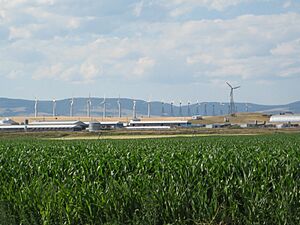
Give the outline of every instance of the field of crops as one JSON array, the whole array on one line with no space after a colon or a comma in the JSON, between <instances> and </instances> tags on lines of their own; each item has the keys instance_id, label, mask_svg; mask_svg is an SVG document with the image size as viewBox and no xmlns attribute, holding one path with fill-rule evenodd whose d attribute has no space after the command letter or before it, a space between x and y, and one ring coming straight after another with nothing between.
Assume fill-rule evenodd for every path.
<instances>
[{"instance_id":1,"label":"field of crops","mask_svg":"<svg viewBox=\"0 0 300 225\"><path fill-rule=\"evenodd\" d=\"M0 224L148 224L300 224L300 135L273 135L271 136L181 138L134 140L55 141L43 140L0 140Z\"/></svg>"}]
</instances>

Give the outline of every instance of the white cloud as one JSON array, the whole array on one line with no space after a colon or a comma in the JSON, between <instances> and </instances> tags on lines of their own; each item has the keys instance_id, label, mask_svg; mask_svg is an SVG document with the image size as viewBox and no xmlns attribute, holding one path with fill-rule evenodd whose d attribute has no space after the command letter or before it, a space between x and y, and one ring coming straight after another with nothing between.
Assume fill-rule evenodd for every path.
<instances>
[{"instance_id":1,"label":"white cloud","mask_svg":"<svg viewBox=\"0 0 300 225\"><path fill-rule=\"evenodd\" d=\"M173 1L166 0L162 1L158 1L168 8L171 9L170 14L170 15L174 17L189 13L197 7L203 7L207 8L211 10L223 11L229 7L235 6L245 2L248 2L250 0L175 0Z\"/></svg>"},{"instance_id":2,"label":"white cloud","mask_svg":"<svg viewBox=\"0 0 300 225\"><path fill-rule=\"evenodd\" d=\"M90 82L94 80L97 76L101 75L102 71L102 69L96 64L89 62L85 62L81 65L80 70L80 71L83 76L84 80Z\"/></svg>"},{"instance_id":3,"label":"white cloud","mask_svg":"<svg viewBox=\"0 0 300 225\"><path fill-rule=\"evenodd\" d=\"M133 73L133 74L139 76L139 77L142 76L155 65L155 60L148 57L145 57L138 59L138 62L137 60Z\"/></svg>"},{"instance_id":4,"label":"white cloud","mask_svg":"<svg viewBox=\"0 0 300 225\"><path fill-rule=\"evenodd\" d=\"M22 71L18 70L13 70L9 72L6 76L8 79L15 80L23 76Z\"/></svg>"},{"instance_id":5,"label":"white cloud","mask_svg":"<svg viewBox=\"0 0 300 225\"><path fill-rule=\"evenodd\" d=\"M135 4L135 6L133 10L133 14L137 17L139 17L141 15L144 5L144 1L143 0Z\"/></svg>"},{"instance_id":6,"label":"white cloud","mask_svg":"<svg viewBox=\"0 0 300 225\"><path fill-rule=\"evenodd\" d=\"M124 38L106 35L89 34L85 40L85 36L58 36L52 39L34 41L34 48L44 54L45 62L41 66L44 71L43 73L35 73L34 78L60 79L66 81L83 81L88 82L96 79L104 73L106 78L113 79L129 79L137 77L141 80L145 77L166 82L170 73L168 70L172 70L173 82L180 81L182 76L186 76L186 82L192 82L200 77L203 82L224 77L234 77L240 79L272 79L272 77L281 77L281 73L286 74L289 68L299 61L294 55L299 53L299 45L300 31L296 28L300 27L300 15L292 13L278 15L262 16L247 15L228 20L206 20L190 21L179 23L148 23L136 24L134 29L141 34L137 35L134 34ZM11 38L27 37L29 42L32 35L28 30L22 30L14 33ZM154 32L156 37L148 36L149 32ZM64 64L57 64L57 62L63 62ZM167 66L172 64L172 68Z\"/></svg>"},{"instance_id":7,"label":"white cloud","mask_svg":"<svg viewBox=\"0 0 300 225\"><path fill-rule=\"evenodd\" d=\"M37 68L32 77L32 78L36 80L51 79L59 79L60 74L63 72L64 68L63 64L62 63L58 63L50 66L41 66Z\"/></svg>"},{"instance_id":8,"label":"white cloud","mask_svg":"<svg viewBox=\"0 0 300 225\"><path fill-rule=\"evenodd\" d=\"M9 38L10 40L15 39L19 39L17 38L23 39L30 38L32 36L31 32L27 29L26 28L14 27L10 27L9 32L10 32L9 34Z\"/></svg>"},{"instance_id":9,"label":"white cloud","mask_svg":"<svg viewBox=\"0 0 300 225\"><path fill-rule=\"evenodd\" d=\"M271 54L272 54L276 56L281 56L296 55L300 54L300 39L296 39L298 40L295 40L288 42L281 43L274 48L270 50Z\"/></svg>"},{"instance_id":10,"label":"white cloud","mask_svg":"<svg viewBox=\"0 0 300 225\"><path fill-rule=\"evenodd\" d=\"M70 18L67 23L67 27L72 29L76 29L79 28L80 24L80 20L77 18Z\"/></svg>"},{"instance_id":11,"label":"white cloud","mask_svg":"<svg viewBox=\"0 0 300 225\"><path fill-rule=\"evenodd\" d=\"M285 1L283 5L284 8L289 8L291 6L292 2L290 1Z\"/></svg>"},{"instance_id":12,"label":"white cloud","mask_svg":"<svg viewBox=\"0 0 300 225\"><path fill-rule=\"evenodd\" d=\"M0 4L2 7L3 8L13 8L26 3L30 1L28 0L0 0Z\"/></svg>"},{"instance_id":13,"label":"white cloud","mask_svg":"<svg viewBox=\"0 0 300 225\"><path fill-rule=\"evenodd\" d=\"M40 80L45 79L66 82L96 83L105 80L123 82L127 84L134 79L144 84L153 81L162 84L182 84L207 83L222 82L227 79L251 81L258 80L266 81L274 79L290 79L298 76L299 64L300 17L299 13L287 13L264 15L254 15L248 14L236 17L230 15L228 19L197 19L180 17L200 7L208 13L219 14L231 7L247 1L239 0L211 0L179 0L169 1L165 0L143 1L131 0L126 3L119 1L121 6L102 1L91 1L89 5L84 4L79 0L64 0L6 1L0 0L0 35L3 39L0 48L0 58L12 65L1 70L2 74L11 74L6 76L18 80L18 76L14 72L14 65L20 63L27 65L21 71L29 78Z\"/></svg>"}]
</instances>

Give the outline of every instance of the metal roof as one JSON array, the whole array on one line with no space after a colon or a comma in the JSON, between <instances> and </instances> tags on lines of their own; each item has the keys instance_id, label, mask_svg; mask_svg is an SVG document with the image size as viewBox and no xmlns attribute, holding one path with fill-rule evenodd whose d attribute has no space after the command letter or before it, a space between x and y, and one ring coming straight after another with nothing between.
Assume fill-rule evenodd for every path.
<instances>
[{"instance_id":1,"label":"metal roof","mask_svg":"<svg viewBox=\"0 0 300 225\"><path fill-rule=\"evenodd\" d=\"M28 129L65 129L80 128L81 126L74 124L75 125L69 124L71 125L12 125L0 126L0 130L3 129L25 129L26 126L27 128Z\"/></svg>"},{"instance_id":2,"label":"metal roof","mask_svg":"<svg viewBox=\"0 0 300 225\"><path fill-rule=\"evenodd\" d=\"M271 122L284 122L282 123L287 122L300 122L300 117L299 113L298 115L294 114L296 115L275 115L271 116L270 121Z\"/></svg>"},{"instance_id":3,"label":"metal roof","mask_svg":"<svg viewBox=\"0 0 300 225\"><path fill-rule=\"evenodd\" d=\"M79 121L33 121L35 122L31 122L30 125L69 125L80 124L84 124L83 122Z\"/></svg>"},{"instance_id":4,"label":"metal roof","mask_svg":"<svg viewBox=\"0 0 300 225\"><path fill-rule=\"evenodd\" d=\"M130 124L186 124L189 122L187 121L130 121Z\"/></svg>"},{"instance_id":5,"label":"metal roof","mask_svg":"<svg viewBox=\"0 0 300 225\"><path fill-rule=\"evenodd\" d=\"M126 127L126 129L135 130L137 130L142 129L140 130L147 129L169 129L172 127L168 126L150 126L142 127L144 126L140 126L136 127Z\"/></svg>"},{"instance_id":6,"label":"metal roof","mask_svg":"<svg viewBox=\"0 0 300 225\"><path fill-rule=\"evenodd\" d=\"M18 123L9 118L4 118L6 119L0 120L0 125L10 125L8 124L14 125L12 124L17 125Z\"/></svg>"},{"instance_id":7,"label":"metal roof","mask_svg":"<svg viewBox=\"0 0 300 225\"><path fill-rule=\"evenodd\" d=\"M100 122L101 125L113 125L124 124L121 122L117 121L113 121L111 122Z\"/></svg>"}]
</instances>

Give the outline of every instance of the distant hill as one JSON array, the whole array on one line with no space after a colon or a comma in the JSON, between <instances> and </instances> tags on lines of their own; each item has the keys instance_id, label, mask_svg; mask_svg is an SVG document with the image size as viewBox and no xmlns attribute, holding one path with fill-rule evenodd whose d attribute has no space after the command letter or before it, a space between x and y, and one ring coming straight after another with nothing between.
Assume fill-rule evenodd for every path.
<instances>
[{"instance_id":1,"label":"distant hill","mask_svg":"<svg viewBox=\"0 0 300 225\"><path fill-rule=\"evenodd\" d=\"M15 99L5 98L0 98L0 117L21 116L30 116L34 115L34 106L35 102L32 100ZM208 102L200 104L198 108L196 104L191 104L188 111L188 105L182 105L182 116L189 116L188 112L190 111L190 115L200 114L201 115L219 115L228 114L228 103L221 104L218 102ZM268 105L248 104L248 112L261 112L269 114L274 114L289 111L295 113L300 113L300 101L284 105ZM155 101L151 103L151 115L156 116L161 116L163 112L165 116L171 116L171 104L167 103L162 104L162 102ZM87 98L74 98L74 116L79 116L86 115L87 107ZM71 99L64 99L62 100L57 100L57 109L56 111L58 116L68 116L70 113L70 103ZM117 116L118 114L117 98L107 98L106 100L107 116ZM121 98L120 100L122 107L122 116L132 116L133 99ZM103 106L103 98L92 98L92 116L102 116ZM39 101L38 107L39 115L52 115L52 101ZM142 100L137 100L136 107L138 116L147 115L147 102ZM247 112L247 103L236 103L237 111L240 112ZM173 105L173 116L180 116L180 107L177 105ZM206 106L206 113L205 110L205 104Z\"/></svg>"}]
</instances>

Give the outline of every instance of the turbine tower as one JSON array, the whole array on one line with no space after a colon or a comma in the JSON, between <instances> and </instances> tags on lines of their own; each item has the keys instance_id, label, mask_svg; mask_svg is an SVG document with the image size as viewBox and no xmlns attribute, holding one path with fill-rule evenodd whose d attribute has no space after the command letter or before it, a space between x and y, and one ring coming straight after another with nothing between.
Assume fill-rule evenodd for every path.
<instances>
[{"instance_id":1,"label":"turbine tower","mask_svg":"<svg viewBox=\"0 0 300 225\"><path fill-rule=\"evenodd\" d=\"M230 88L230 106L229 110L231 115L234 115L236 111L234 100L234 90L238 89L239 88L241 87L239 86L234 87L227 82L226 82L227 84Z\"/></svg>"},{"instance_id":2,"label":"turbine tower","mask_svg":"<svg viewBox=\"0 0 300 225\"><path fill-rule=\"evenodd\" d=\"M118 106L118 110L119 118L123 117L122 116L122 112L121 107L120 95L117 102Z\"/></svg>"},{"instance_id":3,"label":"turbine tower","mask_svg":"<svg viewBox=\"0 0 300 225\"><path fill-rule=\"evenodd\" d=\"M38 100L39 99L35 98L35 103L34 107L35 113L35 118L39 117L38 116Z\"/></svg>"},{"instance_id":4,"label":"turbine tower","mask_svg":"<svg viewBox=\"0 0 300 225\"><path fill-rule=\"evenodd\" d=\"M173 107L174 102L171 102L170 107L170 116L174 117L172 116L174 116L174 112Z\"/></svg>"},{"instance_id":5,"label":"turbine tower","mask_svg":"<svg viewBox=\"0 0 300 225\"><path fill-rule=\"evenodd\" d=\"M73 96L70 102L70 117L73 117L73 107L74 103L74 99Z\"/></svg>"},{"instance_id":6,"label":"turbine tower","mask_svg":"<svg viewBox=\"0 0 300 225\"><path fill-rule=\"evenodd\" d=\"M147 103L148 119L149 118L151 117L151 103L150 98Z\"/></svg>"},{"instance_id":7,"label":"turbine tower","mask_svg":"<svg viewBox=\"0 0 300 225\"><path fill-rule=\"evenodd\" d=\"M215 105L213 103L212 108L212 115L215 116Z\"/></svg>"},{"instance_id":8,"label":"turbine tower","mask_svg":"<svg viewBox=\"0 0 300 225\"><path fill-rule=\"evenodd\" d=\"M102 100L101 105L103 105L103 115L102 113L103 118L106 118L106 96L104 96L103 101Z\"/></svg>"},{"instance_id":9,"label":"turbine tower","mask_svg":"<svg viewBox=\"0 0 300 225\"><path fill-rule=\"evenodd\" d=\"M199 101L197 101L196 106L196 115L199 115Z\"/></svg>"},{"instance_id":10,"label":"turbine tower","mask_svg":"<svg viewBox=\"0 0 300 225\"><path fill-rule=\"evenodd\" d=\"M165 113L164 106L164 101L162 101L161 115L163 117Z\"/></svg>"},{"instance_id":11,"label":"turbine tower","mask_svg":"<svg viewBox=\"0 0 300 225\"><path fill-rule=\"evenodd\" d=\"M223 115L223 111L222 107L224 107L224 105L221 101L220 106L220 115Z\"/></svg>"},{"instance_id":12,"label":"turbine tower","mask_svg":"<svg viewBox=\"0 0 300 225\"><path fill-rule=\"evenodd\" d=\"M137 118L136 113L136 100L133 100L133 119L136 119Z\"/></svg>"},{"instance_id":13,"label":"turbine tower","mask_svg":"<svg viewBox=\"0 0 300 225\"><path fill-rule=\"evenodd\" d=\"M182 102L180 100L179 107L179 116L182 117Z\"/></svg>"},{"instance_id":14,"label":"turbine tower","mask_svg":"<svg viewBox=\"0 0 300 225\"><path fill-rule=\"evenodd\" d=\"M57 100L53 99L53 117L57 116L56 115L56 101Z\"/></svg>"},{"instance_id":15,"label":"turbine tower","mask_svg":"<svg viewBox=\"0 0 300 225\"><path fill-rule=\"evenodd\" d=\"M191 105L190 101L188 101L188 105L187 108L188 106L187 111L189 112L187 112L189 117L190 115L191 117L190 103Z\"/></svg>"},{"instance_id":16,"label":"turbine tower","mask_svg":"<svg viewBox=\"0 0 300 225\"><path fill-rule=\"evenodd\" d=\"M207 116L207 103L204 103L204 116Z\"/></svg>"},{"instance_id":17,"label":"turbine tower","mask_svg":"<svg viewBox=\"0 0 300 225\"><path fill-rule=\"evenodd\" d=\"M87 117L91 117L91 110L92 104L90 94L89 97L87 101Z\"/></svg>"}]
</instances>

